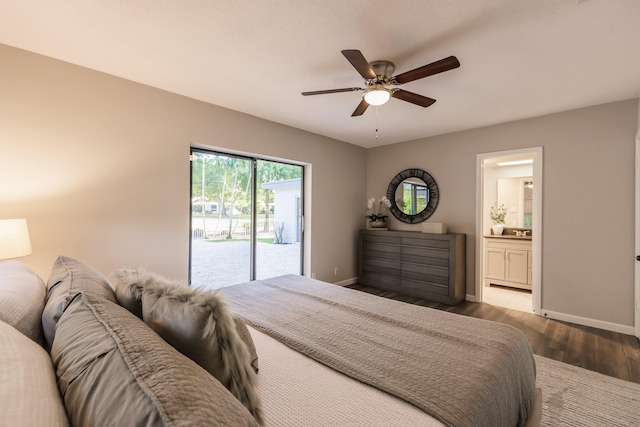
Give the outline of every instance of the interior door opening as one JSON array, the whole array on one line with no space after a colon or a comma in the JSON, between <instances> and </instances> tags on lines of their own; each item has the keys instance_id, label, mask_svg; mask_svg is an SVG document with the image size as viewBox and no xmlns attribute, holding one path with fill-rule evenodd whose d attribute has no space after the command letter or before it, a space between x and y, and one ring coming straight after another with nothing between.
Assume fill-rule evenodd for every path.
<instances>
[{"instance_id":1,"label":"interior door opening","mask_svg":"<svg viewBox=\"0 0 640 427\"><path fill-rule=\"evenodd\" d=\"M541 313L541 257L542 223L541 219L542 189L542 147L534 148L482 154L478 155L477 215L476 228L477 232L476 301L523 311Z\"/></svg>"},{"instance_id":2,"label":"interior door opening","mask_svg":"<svg viewBox=\"0 0 640 427\"><path fill-rule=\"evenodd\" d=\"M197 149L191 149L190 251L190 285L213 289L254 280L259 280L285 274L302 274L303 246L303 184L304 168L299 165Z\"/></svg>"}]
</instances>

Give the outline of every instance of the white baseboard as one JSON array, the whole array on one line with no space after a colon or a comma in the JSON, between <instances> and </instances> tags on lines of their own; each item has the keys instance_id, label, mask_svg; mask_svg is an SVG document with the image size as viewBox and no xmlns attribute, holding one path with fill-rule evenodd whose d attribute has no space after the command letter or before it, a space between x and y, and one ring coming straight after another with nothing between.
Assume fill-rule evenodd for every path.
<instances>
[{"instance_id":1,"label":"white baseboard","mask_svg":"<svg viewBox=\"0 0 640 427\"><path fill-rule=\"evenodd\" d=\"M577 324L629 335L635 335L635 330L634 326L630 326L624 325L578 316L557 312L546 310L542 310L540 315L553 319ZM336 283L337 285L344 286L358 282L358 277L349 279ZM465 300L471 302L477 302L475 295L466 294Z\"/></svg>"},{"instance_id":2,"label":"white baseboard","mask_svg":"<svg viewBox=\"0 0 640 427\"><path fill-rule=\"evenodd\" d=\"M358 277L354 277L354 278L347 279L339 282L333 283L340 286L345 286L353 284L358 283Z\"/></svg>"},{"instance_id":3,"label":"white baseboard","mask_svg":"<svg viewBox=\"0 0 640 427\"><path fill-rule=\"evenodd\" d=\"M554 319L596 328L630 335L635 335L635 330L633 326L629 326L588 318L562 313L546 310L541 311L542 316Z\"/></svg>"},{"instance_id":4,"label":"white baseboard","mask_svg":"<svg viewBox=\"0 0 640 427\"><path fill-rule=\"evenodd\" d=\"M613 323L569 314L545 310L541 310L541 316L553 319L596 328L630 335L635 335L635 330L634 326L630 326ZM476 296L467 294L465 298L466 301L477 302Z\"/></svg>"}]
</instances>

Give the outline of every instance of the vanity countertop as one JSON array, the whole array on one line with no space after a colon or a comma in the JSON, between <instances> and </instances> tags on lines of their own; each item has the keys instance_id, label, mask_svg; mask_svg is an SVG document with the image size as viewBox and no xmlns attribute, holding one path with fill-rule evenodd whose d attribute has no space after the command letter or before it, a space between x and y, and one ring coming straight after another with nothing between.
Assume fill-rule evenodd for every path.
<instances>
[{"instance_id":1,"label":"vanity countertop","mask_svg":"<svg viewBox=\"0 0 640 427\"><path fill-rule=\"evenodd\" d=\"M516 240L527 240L531 241L532 240L532 236L520 236L503 234L501 235L484 235L485 238L503 239Z\"/></svg>"}]
</instances>

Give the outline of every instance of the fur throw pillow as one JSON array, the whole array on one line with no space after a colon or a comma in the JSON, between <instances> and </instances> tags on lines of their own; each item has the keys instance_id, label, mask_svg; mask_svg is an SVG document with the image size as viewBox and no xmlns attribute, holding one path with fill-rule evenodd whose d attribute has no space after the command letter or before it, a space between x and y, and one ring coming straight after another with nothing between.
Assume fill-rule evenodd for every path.
<instances>
[{"instance_id":1,"label":"fur throw pillow","mask_svg":"<svg viewBox=\"0 0 640 427\"><path fill-rule=\"evenodd\" d=\"M181 282L174 281L142 269L135 270L124 268L113 272L118 279L116 286L116 296L120 304L139 317L166 341L182 353L196 362L216 378L249 410L259 423L263 423L260 399L257 390L257 356L253 342L245 324L240 317L234 316L222 296L216 292L193 288ZM255 360L255 368L251 363Z\"/></svg>"},{"instance_id":2,"label":"fur throw pillow","mask_svg":"<svg viewBox=\"0 0 640 427\"><path fill-rule=\"evenodd\" d=\"M142 267L135 269L124 267L114 271L113 274L117 279L115 290L115 296L119 305L120 305L141 319L142 319L142 294L145 286L152 286L173 287L184 286L191 288L187 283L181 281L171 280L151 272ZM232 315L238 333L246 345L251 357L251 366L257 374L259 371L259 361L255 345L246 324L242 318L234 313Z\"/></svg>"}]
</instances>

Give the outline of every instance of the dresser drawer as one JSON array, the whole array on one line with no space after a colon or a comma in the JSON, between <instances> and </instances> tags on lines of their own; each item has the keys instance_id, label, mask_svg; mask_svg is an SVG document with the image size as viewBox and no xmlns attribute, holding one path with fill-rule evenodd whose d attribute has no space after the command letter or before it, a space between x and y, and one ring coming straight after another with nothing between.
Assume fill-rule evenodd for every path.
<instances>
[{"instance_id":1,"label":"dresser drawer","mask_svg":"<svg viewBox=\"0 0 640 427\"><path fill-rule=\"evenodd\" d=\"M361 284L381 289L389 290L393 291L398 289L399 277L392 277L380 274L370 273L366 272L361 275L359 280Z\"/></svg>"},{"instance_id":2,"label":"dresser drawer","mask_svg":"<svg viewBox=\"0 0 640 427\"><path fill-rule=\"evenodd\" d=\"M388 260L375 258L368 258L362 262L362 268L363 272L367 272L383 274L400 277L401 269L401 261Z\"/></svg>"},{"instance_id":3,"label":"dresser drawer","mask_svg":"<svg viewBox=\"0 0 640 427\"><path fill-rule=\"evenodd\" d=\"M367 255L381 257L392 259L400 259L402 250L402 247L399 245L395 245L383 243L375 242L364 242L364 243L361 249L369 254Z\"/></svg>"},{"instance_id":4,"label":"dresser drawer","mask_svg":"<svg viewBox=\"0 0 640 427\"><path fill-rule=\"evenodd\" d=\"M364 244L370 243L375 244L373 243L378 243L398 245L398 246L402 244L402 238L393 236L388 233L385 233L378 230L377 234L371 234L362 236Z\"/></svg>"},{"instance_id":5,"label":"dresser drawer","mask_svg":"<svg viewBox=\"0 0 640 427\"><path fill-rule=\"evenodd\" d=\"M447 285L402 279L400 283L400 293L404 293L421 298L427 298L431 295L449 296L449 290Z\"/></svg>"},{"instance_id":6,"label":"dresser drawer","mask_svg":"<svg viewBox=\"0 0 640 427\"><path fill-rule=\"evenodd\" d=\"M439 248L447 250L450 248L450 242L447 240L423 239L424 238L407 238L405 236L402 240L402 246L415 246L422 247Z\"/></svg>"},{"instance_id":7,"label":"dresser drawer","mask_svg":"<svg viewBox=\"0 0 640 427\"><path fill-rule=\"evenodd\" d=\"M394 260L401 261L401 252L389 252L369 250L363 250L363 256L368 259L369 258L383 259L390 260Z\"/></svg>"},{"instance_id":8,"label":"dresser drawer","mask_svg":"<svg viewBox=\"0 0 640 427\"><path fill-rule=\"evenodd\" d=\"M401 270L401 277L404 279L408 279L423 282L430 282L444 285L448 285L449 281L449 273L448 269L427 266L416 264L402 263Z\"/></svg>"},{"instance_id":9,"label":"dresser drawer","mask_svg":"<svg viewBox=\"0 0 640 427\"><path fill-rule=\"evenodd\" d=\"M436 248L432 248L409 246L404 246L401 248L402 256L402 261L405 262L417 263L434 266L445 267L445 268L449 266L449 258L450 254L448 250L445 250Z\"/></svg>"}]
</instances>

